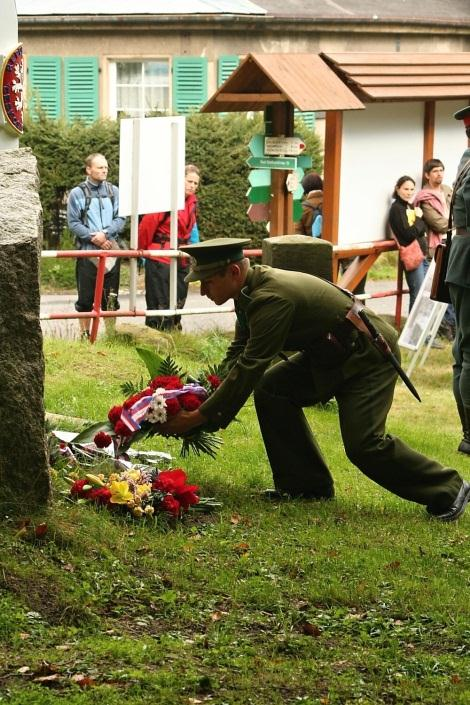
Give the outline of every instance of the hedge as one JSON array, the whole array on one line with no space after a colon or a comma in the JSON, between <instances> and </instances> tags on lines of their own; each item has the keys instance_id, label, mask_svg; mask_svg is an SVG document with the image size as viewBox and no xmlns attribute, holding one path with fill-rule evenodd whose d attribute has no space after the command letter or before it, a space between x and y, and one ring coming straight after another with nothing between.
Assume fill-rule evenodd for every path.
<instances>
[{"instance_id":1,"label":"hedge","mask_svg":"<svg viewBox=\"0 0 470 705\"><path fill-rule=\"evenodd\" d=\"M265 223L251 223L246 214L248 204L247 197L249 167L245 164L249 154L248 144L254 134L263 132L263 115L257 114L252 120L239 113L222 115L197 113L186 117L186 162L197 164L201 170L201 186L198 194L199 206L198 223L201 236L206 239L221 236L240 236L252 238L253 244L258 246L266 233ZM67 192L84 178L83 159L92 152L104 153L109 163L109 181L118 184L119 166L119 122L101 119L93 123L56 121L41 115L36 121L27 120L21 145L30 147L38 160L40 179L40 196L43 208L44 235L45 247L59 248L65 221L65 201ZM322 172L321 144L318 136L302 122L296 122L296 132L301 134L307 146L305 153L312 156L314 170Z\"/></svg>"}]
</instances>

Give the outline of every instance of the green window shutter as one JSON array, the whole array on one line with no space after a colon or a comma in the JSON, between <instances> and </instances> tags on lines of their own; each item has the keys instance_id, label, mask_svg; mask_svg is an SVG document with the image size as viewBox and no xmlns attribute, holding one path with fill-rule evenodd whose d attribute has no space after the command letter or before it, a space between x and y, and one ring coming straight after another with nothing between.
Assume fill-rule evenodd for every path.
<instances>
[{"instance_id":1,"label":"green window shutter","mask_svg":"<svg viewBox=\"0 0 470 705\"><path fill-rule=\"evenodd\" d=\"M309 128L314 129L315 125L315 118L316 120L315 112L302 112L296 109L294 111L295 118L302 119Z\"/></svg>"},{"instance_id":2,"label":"green window shutter","mask_svg":"<svg viewBox=\"0 0 470 705\"><path fill-rule=\"evenodd\" d=\"M31 56L27 58L27 66L29 109L33 119L37 114L38 109L44 110L48 117L52 118L56 118L60 117L61 111L61 61L60 57L46 56Z\"/></svg>"},{"instance_id":3,"label":"green window shutter","mask_svg":"<svg viewBox=\"0 0 470 705\"><path fill-rule=\"evenodd\" d=\"M231 74L238 66L240 61L239 57L235 55L227 55L223 56L220 56L218 60L217 81L217 87L220 87L222 84Z\"/></svg>"},{"instance_id":4,"label":"green window shutter","mask_svg":"<svg viewBox=\"0 0 470 705\"><path fill-rule=\"evenodd\" d=\"M65 114L67 119L82 118L88 122L92 122L98 118L98 61L97 57L65 57L64 62L65 86Z\"/></svg>"},{"instance_id":5,"label":"green window shutter","mask_svg":"<svg viewBox=\"0 0 470 705\"><path fill-rule=\"evenodd\" d=\"M174 57L172 65L173 78L172 82L173 98L173 111L178 114L186 114L201 107L207 100L207 58L203 57Z\"/></svg>"}]
</instances>

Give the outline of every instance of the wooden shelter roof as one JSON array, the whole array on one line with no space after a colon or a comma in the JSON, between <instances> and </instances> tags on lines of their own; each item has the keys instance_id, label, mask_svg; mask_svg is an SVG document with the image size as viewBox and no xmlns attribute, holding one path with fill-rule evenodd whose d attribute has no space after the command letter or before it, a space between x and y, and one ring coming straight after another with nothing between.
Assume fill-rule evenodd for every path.
<instances>
[{"instance_id":1,"label":"wooden shelter roof","mask_svg":"<svg viewBox=\"0 0 470 705\"><path fill-rule=\"evenodd\" d=\"M301 54L253 54L249 53L238 67L201 109L201 112L258 111L275 102L291 102L299 111L311 111L348 110L365 108L362 103L328 65L317 55L309 53Z\"/></svg>"},{"instance_id":2,"label":"wooden shelter roof","mask_svg":"<svg viewBox=\"0 0 470 705\"><path fill-rule=\"evenodd\" d=\"M425 53L322 53L321 56L354 93L364 102L410 100L434 100L470 97L470 53Z\"/></svg>"}]
</instances>

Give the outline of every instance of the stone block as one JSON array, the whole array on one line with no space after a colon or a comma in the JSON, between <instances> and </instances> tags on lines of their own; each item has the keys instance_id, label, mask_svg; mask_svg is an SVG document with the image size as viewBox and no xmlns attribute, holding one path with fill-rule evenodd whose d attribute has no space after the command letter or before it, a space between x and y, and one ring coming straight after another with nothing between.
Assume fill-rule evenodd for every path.
<instances>
[{"instance_id":1,"label":"stone block","mask_svg":"<svg viewBox=\"0 0 470 705\"><path fill-rule=\"evenodd\" d=\"M304 272L330 280L332 279L332 245L327 241L303 235L286 235L284 236L271 237L263 239L263 249L262 262L270 266L282 269Z\"/></svg>"},{"instance_id":2,"label":"stone block","mask_svg":"<svg viewBox=\"0 0 470 705\"><path fill-rule=\"evenodd\" d=\"M40 304L39 269L41 241L41 207L38 192L38 178L36 160L29 148L0 151L0 328L1 332L0 359L0 460L0 511L2 515L9 513L24 513L35 509L47 502L50 494L50 487L45 438L45 418L43 397L44 385L44 362L39 314Z\"/></svg>"}]
</instances>

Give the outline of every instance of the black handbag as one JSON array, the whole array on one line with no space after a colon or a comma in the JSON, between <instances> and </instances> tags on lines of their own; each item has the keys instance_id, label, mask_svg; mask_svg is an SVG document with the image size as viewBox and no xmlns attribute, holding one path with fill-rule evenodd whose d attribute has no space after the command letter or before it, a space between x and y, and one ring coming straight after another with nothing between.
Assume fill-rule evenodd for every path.
<instances>
[{"instance_id":1,"label":"black handbag","mask_svg":"<svg viewBox=\"0 0 470 705\"><path fill-rule=\"evenodd\" d=\"M430 293L430 299L436 301L447 303L451 303L449 288L445 281L447 273L451 244L452 232L450 229L447 233L447 240L437 245L434 255L435 265Z\"/></svg>"},{"instance_id":2,"label":"black handbag","mask_svg":"<svg viewBox=\"0 0 470 705\"><path fill-rule=\"evenodd\" d=\"M454 184L452 197L449 210L448 229L445 241L437 245L434 255L435 265L431 287L430 295L430 299L445 303L451 303L449 288L445 281L447 274L452 238L452 214L455 195L457 190L462 184L470 169L470 159L464 165L457 176Z\"/></svg>"}]
</instances>

